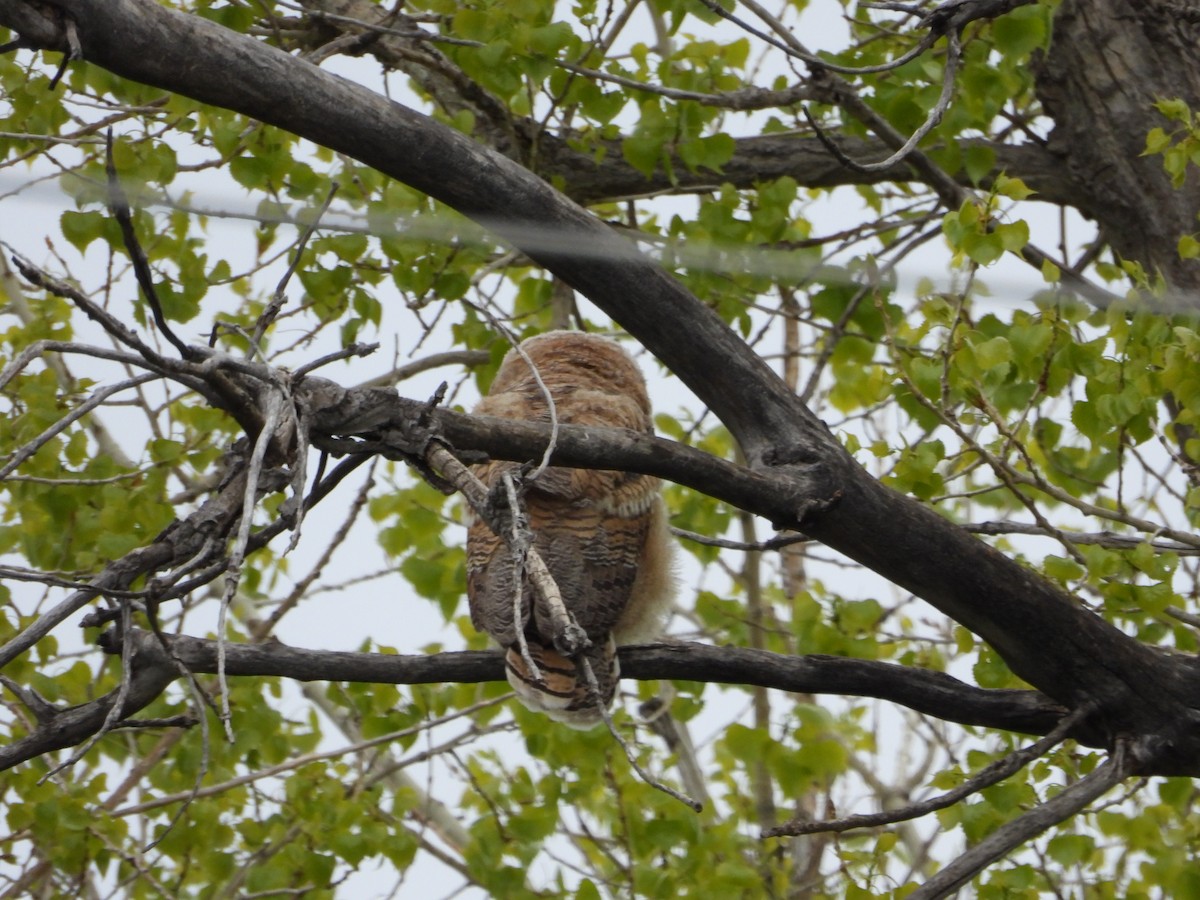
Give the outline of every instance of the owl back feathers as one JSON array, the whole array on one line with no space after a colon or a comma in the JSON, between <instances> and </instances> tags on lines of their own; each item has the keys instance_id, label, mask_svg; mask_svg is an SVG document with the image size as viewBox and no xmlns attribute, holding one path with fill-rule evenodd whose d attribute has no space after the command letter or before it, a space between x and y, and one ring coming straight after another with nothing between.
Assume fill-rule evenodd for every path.
<instances>
[{"instance_id":1,"label":"owl back feathers","mask_svg":"<svg viewBox=\"0 0 1200 900\"><path fill-rule=\"evenodd\" d=\"M566 607L593 644L583 655L590 662L605 707L612 702L619 674L615 645L653 639L661 630L673 592L670 540L658 478L612 471L550 468L528 487L524 498L535 547L559 588ZM602 720L579 660L568 659L553 647L551 615L528 584L522 584L519 617L514 615L518 576L511 551L477 518L468 526L468 596L473 624L505 647L507 677L523 704L574 727L589 728ZM575 332L550 332L521 344L553 399L559 423L652 431L649 400L641 374L633 361L613 340ZM522 356L513 350L502 363L488 396L476 407L476 414L544 422L551 420L544 393ZM492 487L516 463L493 461L474 468L481 480ZM540 684L519 651L518 630L524 633L529 654L541 675Z\"/></svg>"}]
</instances>

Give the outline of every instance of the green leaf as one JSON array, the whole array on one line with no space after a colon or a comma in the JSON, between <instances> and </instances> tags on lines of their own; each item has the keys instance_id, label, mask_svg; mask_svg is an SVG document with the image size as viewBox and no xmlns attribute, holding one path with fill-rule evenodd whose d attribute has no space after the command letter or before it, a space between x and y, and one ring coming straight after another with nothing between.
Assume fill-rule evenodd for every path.
<instances>
[{"instance_id":1,"label":"green leaf","mask_svg":"<svg viewBox=\"0 0 1200 900\"><path fill-rule=\"evenodd\" d=\"M990 147L979 145L972 145L966 149L963 155L963 166L968 176L974 184L980 184L993 170L995 166L995 151ZM997 181L1005 176L999 176Z\"/></svg>"},{"instance_id":2,"label":"green leaf","mask_svg":"<svg viewBox=\"0 0 1200 900\"><path fill-rule=\"evenodd\" d=\"M60 218L60 226L64 237L81 252L87 249L91 242L104 236L108 220L103 214L93 211L82 212L66 211Z\"/></svg>"},{"instance_id":3,"label":"green leaf","mask_svg":"<svg viewBox=\"0 0 1200 900\"><path fill-rule=\"evenodd\" d=\"M1036 193L1019 178L1011 177L1005 174L999 174L995 180L994 189L997 194L1016 200L1024 200Z\"/></svg>"},{"instance_id":4,"label":"green leaf","mask_svg":"<svg viewBox=\"0 0 1200 900\"><path fill-rule=\"evenodd\" d=\"M972 260L981 265L986 266L995 262L1003 255L1005 248L1003 239L997 234L985 232L981 233L977 232L965 235L962 242L962 249Z\"/></svg>"},{"instance_id":5,"label":"green leaf","mask_svg":"<svg viewBox=\"0 0 1200 900\"><path fill-rule=\"evenodd\" d=\"M1001 337L997 337L973 345L975 360L980 367L985 370L1008 364L1013 358L1013 351L1008 339Z\"/></svg>"},{"instance_id":6,"label":"green leaf","mask_svg":"<svg viewBox=\"0 0 1200 900\"><path fill-rule=\"evenodd\" d=\"M1191 111L1186 102L1178 98L1156 100L1153 105L1156 109L1169 119L1185 125L1191 125Z\"/></svg>"},{"instance_id":7,"label":"green leaf","mask_svg":"<svg viewBox=\"0 0 1200 900\"><path fill-rule=\"evenodd\" d=\"M1162 128L1154 127L1147 135L1145 148L1142 153L1143 156L1159 154L1165 151L1172 144L1172 137L1165 132Z\"/></svg>"},{"instance_id":8,"label":"green leaf","mask_svg":"<svg viewBox=\"0 0 1200 900\"><path fill-rule=\"evenodd\" d=\"M1051 838L1047 846L1047 855L1057 863L1064 866L1074 866L1083 863L1095 850L1094 840L1091 836L1083 835L1062 834Z\"/></svg>"},{"instance_id":9,"label":"green leaf","mask_svg":"<svg viewBox=\"0 0 1200 900\"><path fill-rule=\"evenodd\" d=\"M1023 248L1029 241L1030 234L1028 224L1022 220L1011 223L999 224L995 226L994 233L999 237L1004 250L1011 252L1015 252Z\"/></svg>"}]
</instances>

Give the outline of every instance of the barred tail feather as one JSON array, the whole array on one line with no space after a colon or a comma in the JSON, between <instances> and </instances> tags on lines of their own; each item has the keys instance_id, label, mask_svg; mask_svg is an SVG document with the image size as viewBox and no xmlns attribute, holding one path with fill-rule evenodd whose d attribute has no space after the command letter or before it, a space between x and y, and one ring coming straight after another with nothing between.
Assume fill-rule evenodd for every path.
<instances>
[{"instance_id":1,"label":"barred tail feather","mask_svg":"<svg viewBox=\"0 0 1200 900\"><path fill-rule=\"evenodd\" d=\"M603 719L580 662L564 656L552 648L529 640L527 649L541 676L540 684L533 676L515 643L506 652L506 676L522 704L531 710L545 714L554 720L581 730L589 729L601 723ZM619 676L619 665L614 641L610 637L602 643L588 649L584 654L590 663L599 687L601 701L606 708L612 704Z\"/></svg>"}]
</instances>

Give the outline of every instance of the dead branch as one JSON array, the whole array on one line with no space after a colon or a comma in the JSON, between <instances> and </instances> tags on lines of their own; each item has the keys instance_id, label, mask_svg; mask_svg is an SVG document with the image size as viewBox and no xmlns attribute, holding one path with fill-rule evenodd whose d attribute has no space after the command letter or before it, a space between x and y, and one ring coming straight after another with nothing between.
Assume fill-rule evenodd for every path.
<instances>
[{"instance_id":1,"label":"dead branch","mask_svg":"<svg viewBox=\"0 0 1200 900\"><path fill-rule=\"evenodd\" d=\"M1086 776L1028 812L1000 827L928 880L909 896L910 900L937 900L952 894L989 866L1047 829L1075 815L1132 774L1131 755L1125 743L1119 742L1112 756Z\"/></svg>"},{"instance_id":2,"label":"dead branch","mask_svg":"<svg viewBox=\"0 0 1200 900\"><path fill-rule=\"evenodd\" d=\"M1039 741L1011 753L991 764L951 791L901 808L872 814L855 815L836 820L818 821L795 820L763 832L763 838L834 832L838 833L859 828L876 827L914 819L953 805L965 798L1001 781L1061 743L1074 727L1085 719L1090 710L1083 709L1075 711L1064 717L1052 731Z\"/></svg>"},{"instance_id":3,"label":"dead branch","mask_svg":"<svg viewBox=\"0 0 1200 900\"><path fill-rule=\"evenodd\" d=\"M136 279L149 306L159 331L176 349L184 359L195 359L195 352L176 335L166 321L161 301L158 296L148 258L136 235L129 205L117 176L113 155L113 133L111 127L107 130L105 163L110 209L120 228L124 244L132 262Z\"/></svg>"},{"instance_id":4,"label":"dead branch","mask_svg":"<svg viewBox=\"0 0 1200 900\"><path fill-rule=\"evenodd\" d=\"M29 734L0 748L0 771L53 751L78 745L99 732L115 708L117 720L129 717L157 698L168 685L178 677L178 672L164 652L155 645L153 636L146 632L134 632L139 638L130 644L133 654L130 679L122 701L118 704L120 688L96 700L72 708L49 710L42 708L38 727Z\"/></svg>"}]
</instances>

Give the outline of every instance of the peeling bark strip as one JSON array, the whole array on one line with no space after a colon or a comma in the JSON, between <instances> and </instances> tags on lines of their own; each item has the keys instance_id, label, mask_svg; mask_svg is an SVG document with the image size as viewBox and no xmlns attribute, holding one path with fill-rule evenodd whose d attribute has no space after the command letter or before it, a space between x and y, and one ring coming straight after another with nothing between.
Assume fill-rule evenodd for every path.
<instances>
[{"instance_id":1,"label":"peeling bark strip","mask_svg":"<svg viewBox=\"0 0 1200 900\"><path fill-rule=\"evenodd\" d=\"M30 46L65 48L64 18L72 20L84 60L128 78L244 113L348 155L443 201L521 247L531 225L563 235L559 247L526 250L531 257L597 304L657 356L722 419L740 443L751 468L791 482L790 496L802 498L784 525L802 530L933 604L993 645L1017 674L1068 708L1094 703L1099 709L1091 723L1114 745L1118 735L1137 735L1131 753L1139 772L1200 775L1200 676L1192 660L1161 656L1087 611L1057 587L970 536L932 511L880 485L853 461L816 418L715 314L608 228L527 170L430 119L250 38L144 0L0 0L0 23L16 29ZM1091 27L1144 29L1149 40L1159 33L1148 22L1165 7L1112 0L1067 1L1060 19L1065 35L1078 10L1094 10ZM1146 229L1153 215L1137 207L1131 229ZM1048 57L1047 72L1068 49L1060 37ZM1114 36L1098 39L1081 31L1077 41L1101 47ZM836 494L840 502L807 519L809 512ZM1090 138L1071 141L1070 153L1095 142ZM776 505L765 502L745 506L755 513Z\"/></svg>"}]
</instances>

